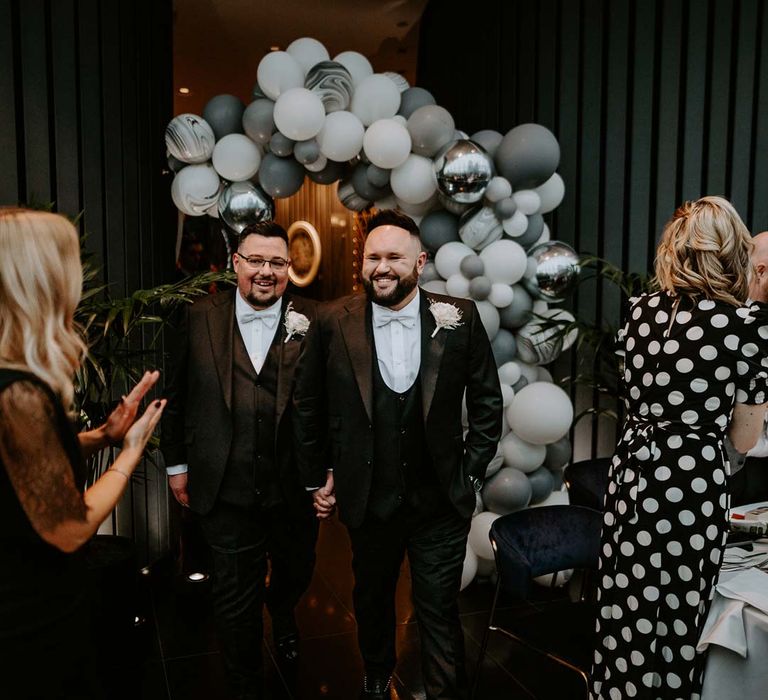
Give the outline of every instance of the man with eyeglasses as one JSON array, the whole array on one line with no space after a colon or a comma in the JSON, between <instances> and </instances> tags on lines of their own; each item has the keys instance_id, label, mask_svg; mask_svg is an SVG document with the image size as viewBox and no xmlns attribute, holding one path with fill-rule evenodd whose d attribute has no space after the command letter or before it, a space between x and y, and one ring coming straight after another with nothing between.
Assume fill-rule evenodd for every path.
<instances>
[{"instance_id":1,"label":"man with eyeglasses","mask_svg":"<svg viewBox=\"0 0 768 700\"><path fill-rule=\"evenodd\" d=\"M265 601L270 613L276 650L283 661L294 662L298 655L298 635L293 608L308 587L312 575L317 528L311 497L302 486L294 465L291 430L291 401L295 366L302 352L304 336L314 317L314 303L286 293L288 281L288 238L284 229L273 221L247 226L239 236L233 259L238 288L201 299L186 307L178 331L174 367L166 394L168 401L161 441L171 488L177 501L197 514L214 562L213 599L220 647L237 699L263 698L262 633L262 606ZM271 566L269 587L264 586L269 562Z\"/></svg>"}]
</instances>

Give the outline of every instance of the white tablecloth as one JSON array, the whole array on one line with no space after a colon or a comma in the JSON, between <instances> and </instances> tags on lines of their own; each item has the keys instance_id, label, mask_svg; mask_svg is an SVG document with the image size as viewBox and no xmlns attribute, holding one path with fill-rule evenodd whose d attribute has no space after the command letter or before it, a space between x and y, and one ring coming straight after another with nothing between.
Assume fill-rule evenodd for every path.
<instances>
[{"instance_id":1,"label":"white tablecloth","mask_svg":"<svg viewBox=\"0 0 768 700\"><path fill-rule=\"evenodd\" d=\"M742 571L722 572L720 578L714 600L697 649L701 651L708 647L708 655L702 696L702 700L761 700L768 697L768 574L757 569L749 569Z\"/></svg>"}]
</instances>

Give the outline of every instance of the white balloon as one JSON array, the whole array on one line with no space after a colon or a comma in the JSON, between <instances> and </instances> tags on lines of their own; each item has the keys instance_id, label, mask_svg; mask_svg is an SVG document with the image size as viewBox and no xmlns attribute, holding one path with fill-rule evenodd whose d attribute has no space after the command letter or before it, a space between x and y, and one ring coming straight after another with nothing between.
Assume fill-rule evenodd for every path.
<instances>
[{"instance_id":1,"label":"white balloon","mask_svg":"<svg viewBox=\"0 0 768 700\"><path fill-rule=\"evenodd\" d=\"M521 372L521 376L524 377L529 384L538 381L538 366L528 363L521 361L517 362Z\"/></svg>"},{"instance_id":2,"label":"white balloon","mask_svg":"<svg viewBox=\"0 0 768 700\"><path fill-rule=\"evenodd\" d=\"M547 302L541 300L537 300L533 302L532 313L535 316L540 316L545 314L549 309Z\"/></svg>"},{"instance_id":3,"label":"white balloon","mask_svg":"<svg viewBox=\"0 0 768 700\"><path fill-rule=\"evenodd\" d=\"M364 134L364 127L358 118L349 111L336 111L327 115L322 128L318 134L317 139L322 155L331 160L341 162L349 160L358 154L362 146Z\"/></svg>"},{"instance_id":4,"label":"white balloon","mask_svg":"<svg viewBox=\"0 0 768 700\"><path fill-rule=\"evenodd\" d=\"M540 244L540 243L547 242L551 240L551 233L549 228L546 222L543 227L542 232L539 238L533 246L531 246L532 248Z\"/></svg>"},{"instance_id":5,"label":"white balloon","mask_svg":"<svg viewBox=\"0 0 768 700\"><path fill-rule=\"evenodd\" d=\"M221 177L230 181L241 181L249 179L255 175L259 168L261 161L261 152L256 144L243 134L228 134L220 139L214 148L212 156L212 164Z\"/></svg>"},{"instance_id":6,"label":"white balloon","mask_svg":"<svg viewBox=\"0 0 768 700\"><path fill-rule=\"evenodd\" d=\"M462 259L468 255L473 255L474 251L463 243L459 241L451 241L442 245L436 252L434 262L438 273L446 280L452 275L460 273L460 264Z\"/></svg>"},{"instance_id":7,"label":"white balloon","mask_svg":"<svg viewBox=\"0 0 768 700\"><path fill-rule=\"evenodd\" d=\"M489 202L497 202L512 196L512 187L508 180L500 176L494 176L489 182L484 195Z\"/></svg>"},{"instance_id":8,"label":"white balloon","mask_svg":"<svg viewBox=\"0 0 768 700\"><path fill-rule=\"evenodd\" d=\"M520 365L514 361L510 361L505 363L498 368L499 379L501 384L511 386L517 383L522 375Z\"/></svg>"},{"instance_id":9,"label":"white balloon","mask_svg":"<svg viewBox=\"0 0 768 700\"><path fill-rule=\"evenodd\" d=\"M315 39L307 37L303 37L295 40L287 47L286 52L295 58L302 67L305 75L313 66L322 61L328 61L330 57L328 52L322 43Z\"/></svg>"},{"instance_id":10,"label":"white balloon","mask_svg":"<svg viewBox=\"0 0 768 700\"><path fill-rule=\"evenodd\" d=\"M469 287L470 281L467 279L459 272L452 275L446 280L446 288L449 295L464 298L469 297Z\"/></svg>"},{"instance_id":11,"label":"white balloon","mask_svg":"<svg viewBox=\"0 0 768 700\"><path fill-rule=\"evenodd\" d=\"M532 215L539 210L541 203L538 193L533 190L520 190L511 195L517 206L517 210L528 216Z\"/></svg>"},{"instance_id":12,"label":"white balloon","mask_svg":"<svg viewBox=\"0 0 768 700\"><path fill-rule=\"evenodd\" d=\"M443 280L432 280L428 282L419 286L427 292L437 294L448 295L446 284Z\"/></svg>"},{"instance_id":13,"label":"white balloon","mask_svg":"<svg viewBox=\"0 0 768 700\"><path fill-rule=\"evenodd\" d=\"M501 388L503 403L503 407L506 408L510 405L515 393L511 386L506 384L501 384Z\"/></svg>"},{"instance_id":14,"label":"white balloon","mask_svg":"<svg viewBox=\"0 0 768 700\"><path fill-rule=\"evenodd\" d=\"M409 83L405 77L398 73L390 71L386 71L382 74L387 76L397 87L400 93L403 93L411 87Z\"/></svg>"},{"instance_id":15,"label":"white balloon","mask_svg":"<svg viewBox=\"0 0 768 700\"><path fill-rule=\"evenodd\" d=\"M528 224L528 219L518 208L511 217L502 221L502 226L506 234L513 237L521 236L527 230Z\"/></svg>"},{"instance_id":16,"label":"white balloon","mask_svg":"<svg viewBox=\"0 0 768 700\"><path fill-rule=\"evenodd\" d=\"M540 197L540 204L539 213L543 214L554 210L562 201L564 197L565 191L564 181L558 173L554 173L548 180L534 190Z\"/></svg>"},{"instance_id":17,"label":"white balloon","mask_svg":"<svg viewBox=\"0 0 768 700\"><path fill-rule=\"evenodd\" d=\"M435 208L439 200L436 192L432 197L423 202L414 204L405 202L397 197L394 197L396 208L400 209L412 218L417 217L422 217Z\"/></svg>"},{"instance_id":18,"label":"white balloon","mask_svg":"<svg viewBox=\"0 0 768 700\"><path fill-rule=\"evenodd\" d=\"M325 155L321 155L312 163L305 164L305 169L311 172L319 172L325 168L327 164L328 160Z\"/></svg>"},{"instance_id":19,"label":"white balloon","mask_svg":"<svg viewBox=\"0 0 768 700\"><path fill-rule=\"evenodd\" d=\"M546 382L534 381L518 391L506 413L507 419L513 431L522 439L533 444L543 446L558 440L567 434L574 417L573 407L567 393L557 385Z\"/></svg>"},{"instance_id":20,"label":"white balloon","mask_svg":"<svg viewBox=\"0 0 768 700\"><path fill-rule=\"evenodd\" d=\"M405 203L418 204L431 198L437 191L437 182L431 159L411 153L401 165L391 171L390 182L393 193Z\"/></svg>"},{"instance_id":21,"label":"white balloon","mask_svg":"<svg viewBox=\"0 0 768 700\"><path fill-rule=\"evenodd\" d=\"M297 87L284 91L277 99L274 109L274 121L279 131L287 137L295 141L307 140L316 136L322 128L325 120L325 110L321 99L313 92L303 87Z\"/></svg>"},{"instance_id":22,"label":"white balloon","mask_svg":"<svg viewBox=\"0 0 768 700\"><path fill-rule=\"evenodd\" d=\"M491 512L487 511L476 515L472 520L470 530L468 537L468 544L479 558L493 561L494 557L493 550L489 538L489 534L492 523L501 516Z\"/></svg>"},{"instance_id":23,"label":"white balloon","mask_svg":"<svg viewBox=\"0 0 768 700\"><path fill-rule=\"evenodd\" d=\"M366 57L359 53L354 51L346 51L337 55L333 60L343 65L349 72L352 78L353 87L357 87L365 78L373 74L373 69L370 63Z\"/></svg>"},{"instance_id":24,"label":"white balloon","mask_svg":"<svg viewBox=\"0 0 768 700\"><path fill-rule=\"evenodd\" d=\"M382 74L373 74L363 79L359 84L355 86L350 107L350 111L356 115L366 127L380 119L392 118L397 112L400 105L400 93L396 85L386 76Z\"/></svg>"},{"instance_id":25,"label":"white balloon","mask_svg":"<svg viewBox=\"0 0 768 700\"><path fill-rule=\"evenodd\" d=\"M397 114L391 119L394 121L404 126L407 125L407 119L402 115Z\"/></svg>"},{"instance_id":26,"label":"white balloon","mask_svg":"<svg viewBox=\"0 0 768 700\"><path fill-rule=\"evenodd\" d=\"M176 174L172 183L171 192L173 201L177 208L184 213L191 216L201 216L205 214L216 205L221 189L221 184L218 173L208 164L196 164L187 166Z\"/></svg>"},{"instance_id":27,"label":"white balloon","mask_svg":"<svg viewBox=\"0 0 768 700\"><path fill-rule=\"evenodd\" d=\"M393 119L383 119L375 121L366 131L363 142L363 147L366 155L370 162L381 168L392 169L403 164L410 154L411 144L411 137L406 127Z\"/></svg>"},{"instance_id":28,"label":"white balloon","mask_svg":"<svg viewBox=\"0 0 768 700\"><path fill-rule=\"evenodd\" d=\"M495 306L489 302L485 301L475 301L476 306L480 315L481 320L489 338L492 341L498 333L500 322L500 318L499 313Z\"/></svg>"},{"instance_id":29,"label":"white balloon","mask_svg":"<svg viewBox=\"0 0 768 700\"><path fill-rule=\"evenodd\" d=\"M283 51L274 51L265 55L260 62L257 71L257 81L262 92L270 98L276 100L282 92L292 88L303 87L304 81L304 71L300 63L288 53Z\"/></svg>"},{"instance_id":30,"label":"white balloon","mask_svg":"<svg viewBox=\"0 0 768 700\"><path fill-rule=\"evenodd\" d=\"M530 473L534 471L543 464L546 454L546 447L543 445L532 444L524 440L514 432L509 432L501 441L501 447L504 458L504 466L514 468L525 473Z\"/></svg>"},{"instance_id":31,"label":"white balloon","mask_svg":"<svg viewBox=\"0 0 768 700\"><path fill-rule=\"evenodd\" d=\"M508 306L512 303L514 296L514 290L510 285L503 283L497 282L492 284L491 291L488 297L488 301L498 308L503 308Z\"/></svg>"},{"instance_id":32,"label":"white balloon","mask_svg":"<svg viewBox=\"0 0 768 700\"><path fill-rule=\"evenodd\" d=\"M502 468L503 464L503 454L501 450L501 446L499 442L497 445L496 453L489 463L485 473L485 479L489 478L495 474Z\"/></svg>"},{"instance_id":33,"label":"white balloon","mask_svg":"<svg viewBox=\"0 0 768 700\"><path fill-rule=\"evenodd\" d=\"M551 373L544 367L538 367L537 381L548 382L554 382L553 377Z\"/></svg>"},{"instance_id":34,"label":"white balloon","mask_svg":"<svg viewBox=\"0 0 768 700\"><path fill-rule=\"evenodd\" d=\"M464 590L472 581L477 573L478 561L477 556L467 543L463 566L460 586L460 590Z\"/></svg>"},{"instance_id":35,"label":"white balloon","mask_svg":"<svg viewBox=\"0 0 768 700\"><path fill-rule=\"evenodd\" d=\"M524 249L514 241L504 239L495 241L483 249L479 254L485 265L485 275L493 282L503 283L511 285L519 281L526 271L527 259Z\"/></svg>"}]
</instances>

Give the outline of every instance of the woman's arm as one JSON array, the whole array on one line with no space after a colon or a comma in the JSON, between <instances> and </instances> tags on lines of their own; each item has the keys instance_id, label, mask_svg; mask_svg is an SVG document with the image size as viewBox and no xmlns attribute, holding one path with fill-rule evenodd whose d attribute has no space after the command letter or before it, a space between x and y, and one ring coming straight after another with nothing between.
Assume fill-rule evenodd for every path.
<instances>
[{"instance_id":1,"label":"woman's arm","mask_svg":"<svg viewBox=\"0 0 768 700\"><path fill-rule=\"evenodd\" d=\"M729 437L736 450L743 454L749 451L756 443L760 436L764 426L766 410L768 407L768 403L757 405L751 405L736 403L729 428Z\"/></svg>"}]
</instances>

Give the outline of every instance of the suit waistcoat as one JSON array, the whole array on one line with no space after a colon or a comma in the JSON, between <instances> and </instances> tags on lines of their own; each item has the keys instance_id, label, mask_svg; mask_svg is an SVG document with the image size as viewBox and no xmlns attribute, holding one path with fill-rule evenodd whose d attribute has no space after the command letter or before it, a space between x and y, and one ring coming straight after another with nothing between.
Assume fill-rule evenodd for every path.
<instances>
[{"instance_id":1,"label":"suit waistcoat","mask_svg":"<svg viewBox=\"0 0 768 700\"><path fill-rule=\"evenodd\" d=\"M233 435L226 467L219 493L220 500L232 504L246 506L259 502L265 505L274 505L282 500L280 496L275 444L276 438L276 399L278 382L279 350L277 333L270 347L261 370L258 374L254 368L238 328L235 323L233 343L232 400L231 404Z\"/></svg>"}]
</instances>

